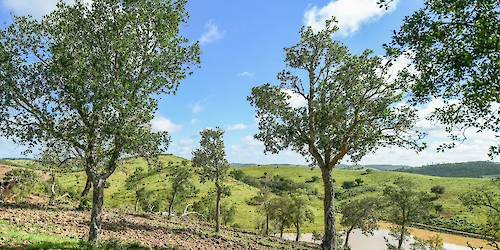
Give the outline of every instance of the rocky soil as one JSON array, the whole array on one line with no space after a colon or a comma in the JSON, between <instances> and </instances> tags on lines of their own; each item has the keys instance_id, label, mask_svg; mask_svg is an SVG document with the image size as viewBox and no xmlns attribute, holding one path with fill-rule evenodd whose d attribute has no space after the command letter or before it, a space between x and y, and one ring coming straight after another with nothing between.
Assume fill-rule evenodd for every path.
<instances>
[{"instance_id":1,"label":"rocky soil","mask_svg":"<svg viewBox=\"0 0 500 250\"><path fill-rule=\"evenodd\" d=\"M101 233L103 238L116 238L123 242L137 242L155 249L163 249L178 246L184 249L319 249L318 245L310 243L294 242L270 236L266 236L234 229L224 229L220 234L215 234L211 225L203 222L186 219L178 219L172 222L161 216L149 214L107 209L104 213ZM86 211L79 211L69 208L64 209L27 203L23 204L6 203L0 204L0 223L15 226L16 230L22 230L29 233L61 236L76 239L87 237L90 212ZM9 246L0 233L0 248ZM31 242L22 242L26 248Z\"/></svg>"}]
</instances>

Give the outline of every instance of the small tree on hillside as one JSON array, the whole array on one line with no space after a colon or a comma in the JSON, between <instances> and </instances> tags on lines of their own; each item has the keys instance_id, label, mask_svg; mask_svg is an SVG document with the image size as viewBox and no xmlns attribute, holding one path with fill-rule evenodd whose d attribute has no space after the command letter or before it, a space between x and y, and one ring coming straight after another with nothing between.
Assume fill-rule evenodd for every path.
<instances>
[{"instance_id":1,"label":"small tree on hillside","mask_svg":"<svg viewBox=\"0 0 500 250\"><path fill-rule=\"evenodd\" d=\"M225 188L224 181L228 174L228 171L230 166L228 162L225 158L225 154L223 138L223 131L218 128L216 130L210 129L206 129L200 132L201 137L200 144L200 148L193 151L192 163L194 167L200 170L200 181L203 183L207 181L213 181L216 189L216 232L220 232L220 201Z\"/></svg>"},{"instance_id":2,"label":"small tree on hillside","mask_svg":"<svg viewBox=\"0 0 500 250\"><path fill-rule=\"evenodd\" d=\"M135 211L139 211L138 210L140 203L141 197L143 197L144 188L140 187L140 183L142 179L146 177L147 173L145 172L144 168L140 167L137 167L134 171L132 175L128 176L127 180L126 181L126 188L129 190L135 189Z\"/></svg>"},{"instance_id":3,"label":"small tree on hillside","mask_svg":"<svg viewBox=\"0 0 500 250\"><path fill-rule=\"evenodd\" d=\"M288 211L291 223L295 227L296 231L296 241L299 241L301 234L300 228L304 223L309 222L314 222L314 216L309 204L310 204L309 198L305 195L295 194L291 194L291 202L288 207Z\"/></svg>"},{"instance_id":4,"label":"small tree on hillside","mask_svg":"<svg viewBox=\"0 0 500 250\"><path fill-rule=\"evenodd\" d=\"M269 225L271 217L272 210L271 201L271 193L269 189L267 188L262 188L256 196L252 197L251 202L259 206L258 212L264 214L265 218L265 235L269 235Z\"/></svg>"},{"instance_id":5,"label":"small tree on hillside","mask_svg":"<svg viewBox=\"0 0 500 250\"><path fill-rule=\"evenodd\" d=\"M12 25L0 31L0 134L30 146L51 141L58 141L72 148L85 164L85 172L93 187L89 241L97 242L101 226L104 197L104 184L115 171L119 160L125 156L141 155L153 157L164 151L169 141L165 132L152 133L150 123L156 113L158 96L175 92L183 79L192 72L191 66L198 66L200 50L198 44L188 44L186 39L179 34L180 26L187 20L186 0L166 1L93 0L90 7L80 1L71 5L59 0L56 10L38 21L23 17L15 17Z\"/></svg>"},{"instance_id":6,"label":"small tree on hillside","mask_svg":"<svg viewBox=\"0 0 500 250\"><path fill-rule=\"evenodd\" d=\"M292 202L290 196L287 195L275 197L270 200L270 218L278 229L280 233L280 237L283 237L284 229L292 225L292 220L289 211L289 206Z\"/></svg>"},{"instance_id":7,"label":"small tree on hillside","mask_svg":"<svg viewBox=\"0 0 500 250\"><path fill-rule=\"evenodd\" d=\"M378 223L380 216L381 200L376 197L368 197L361 199L342 203L340 207L340 211L342 214L342 218L340 222L342 226L346 227L345 234L345 239L343 249L346 250L350 249L349 244L349 237L354 229L360 229L362 233L366 235L371 234L378 228Z\"/></svg>"},{"instance_id":8,"label":"small tree on hillside","mask_svg":"<svg viewBox=\"0 0 500 250\"><path fill-rule=\"evenodd\" d=\"M170 174L171 188L169 194L168 215L169 217L173 216L173 210L176 200L182 198L186 195L191 192L195 192L197 191L195 186L191 179L193 175L192 171L187 167L187 162L183 161L182 165L173 166Z\"/></svg>"},{"instance_id":9,"label":"small tree on hillside","mask_svg":"<svg viewBox=\"0 0 500 250\"><path fill-rule=\"evenodd\" d=\"M336 249L336 241L334 191L332 170L346 155L356 161L381 146L394 145L417 149L422 149L415 141L421 134L408 132L416 121L417 114L415 110L404 105L395 105L403 99L403 93L407 87L407 83L399 78L391 78L388 73L391 65L384 63L381 57L371 56L368 50L359 55L350 54L347 48L331 38L337 28L334 21L327 21L325 29L315 33L310 26L302 28L300 32L301 39L298 44L285 49L286 55L285 64L290 67L290 71L285 70L278 74L279 86L268 84L253 88L248 100L256 109L260 132L254 138L264 142L266 152L276 153L289 148L303 155L313 165L317 165L321 169L324 188L324 230L323 249Z\"/></svg>"},{"instance_id":10,"label":"small tree on hillside","mask_svg":"<svg viewBox=\"0 0 500 250\"><path fill-rule=\"evenodd\" d=\"M395 225L390 230L392 236L395 237L398 242L397 246L394 246L388 243L387 244L390 249L396 249L401 250L403 244L410 236L409 228L410 224L426 217L432 205L431 198L427 193L415 191L417 187L415 183L409 179L402 178L398 178L393 184L386 187L383 192L383 195L386 201L384 214L386 215L385 219Z\"/></svg>"},{"instance_id":11,"label":"small tree on hillside","mask_svg":"<svg viewBox=\"0 0 500 250\"><path fill-rule=\"evenodd\" d=\"M435 194L435 197L436 199L440 197L439 196L445 193L445 188L444 186L436 185L431 188L431 193Z\"/></svg>"}]
</instances>

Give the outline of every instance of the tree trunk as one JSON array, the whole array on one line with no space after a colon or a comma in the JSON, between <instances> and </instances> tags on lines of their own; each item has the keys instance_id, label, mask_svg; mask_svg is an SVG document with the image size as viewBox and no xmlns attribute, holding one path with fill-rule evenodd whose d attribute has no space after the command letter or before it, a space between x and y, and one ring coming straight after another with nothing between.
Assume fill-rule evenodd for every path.
<instances>
[{"instance_id":1,"label":"tree trunk","mask_svg":"<svg viewBox=\"0 0 500 250\"><path fill-rule=\"evenodd\" d=\"M283 238L284 225L282 224L280 227L280 238Z\"/></svg>"},{"instance_id":2,"label":"tree trunk","mask_svg":"<svg viewBox=\"0 0 500 250\"><path fill-rule=\"evenodd\" d=\"M269 213L266 212L266 226L265 235L269 235Z\"/></svg>"},{"instance_id":3,"label":"tree trunk","mask_svg":"<svg viewBox=\"0 0 500 250\"><path fill-rule=\"evenodd\" d=\"M298 242L300 238L301 233L300 230L300 225L298 224L296 224L296 237L295 241Z\"/></svg>"},{"instance_id":4,"label":"tree trunk","mask_svg":"<svg viewBox=\"0 0 500 250\"><path fill-rule=\"evenodd\" d=\"M83 197L87 195L92 187L92 182L89 176L87 174L87 179L85 187L81 195L81 197Z\"/></svg>"},{"instance_id":5,"label":"tree trunk","mask_svg":"<svg viewBox=\"0 0 500 250\"><path fill-rule=\"evenodd\" d=\"M336 250L337 248L335 224L336 222L334 206L334 189L333 180L331 174L331 170L329 170L327 166L321 166L322 175L324 187L324 233L322 245L322 250Z\"/></svg>"},{"instance_id":6,"label":"tree trunk","mask_svg":"<svg viewBox=\"0 0 500 250\"><path fill-rule=\"evenodd\" d=\"M91 217L89 237L89 242L96 242L98 239L101 227L102 217L102 210L104 198L104 187L105 179L99 176L96 176L93 182L93 204L91 213Z\"/></svg>"},{"instance_id":7,"label":"tree trunk","mask_svg":"<svg viewBox=\"0 0 500 250\"><path fill-rule=\"evenodd\" d=\"M405 226L403 224L401 228L400 237L398 243L398 248L396 249L401 250L402 248L402 246L404 239Z\"/></svg>"},{"instance_id":8,"label":"tree trunk","mask_svg":"<svg viewBox=\"0 0 500 250\"><path fill-rule=\"evenodd\" d=\"M54 203L54 201L56 197L55 188L56 182L56 178L54 174L55 173L52 173L51 184L51 195L49 199L49 205L53 205Z\"/></svg>"},{"instance_id":9,"label":"tree trunk","mask_svg":"<svg viewBox=\"0 0 500 250\"><path fill-rule=\"evenodd\" d=\"M345 250L347 250L351 249L349 247L349 238L351 231L352 233L353 228L348 228L350 229L346 231L346 235L345 242L343 248Z\"/></svg>"},{"instance_id":10,"label":"tree trunk","mask_svg":"<svg viewBox=\"0 0 500 250\"><path fill-rule=\"evenodd\" d=\"M137 213L139 206L139 184L137 181L136 186L136 197L135 206L135 210Z\"/></svg>"},{"instance_id":11,"label":"tree trunk","mask_svg":"<svg viewBox=\"0 0 500 250\"><path fill-rule=\"evenodd\" d=\"M220 201L221 197L222 189L220 186L217 186L217 190L216 207L216 230L214 231L219 232L220 230Z\"/></svg>"},{"instance_id":12,"label":"tree trunk","mask_svg":"<svg viewBox=\"0 0 500 250\"><path fill-rule=\"evenodd\" d=\"M174 192L170 203L169 205L168 212L168 217L170 218L172 216L172 212L176 196L176 193L178 192Z\"/></svg>"}]
</instances>

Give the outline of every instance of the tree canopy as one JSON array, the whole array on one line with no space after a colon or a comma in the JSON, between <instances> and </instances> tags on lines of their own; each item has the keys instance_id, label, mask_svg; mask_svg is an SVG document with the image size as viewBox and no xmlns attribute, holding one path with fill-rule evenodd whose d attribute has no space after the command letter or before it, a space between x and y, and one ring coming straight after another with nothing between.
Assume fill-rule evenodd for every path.
<instances>
[{"instance_id":1,"label":"tree canopy","mask_svg":"<svg viewBox=\"0 0 500 250\"><path fill-rule=\"evenodd\" d=\"M221 198L224 193L229 193L229 188L224 185L224 181L228 174L228 171L230 166L228 162L225 158L226 154L225 153L223 137L224 131L218 128L216 130L212 129L205 129L200 132L201 137L200 142L200 148L199 148L192 152L193 157L192 160L193 167L199 169L200 177L200 182L213 181L215 186L216 196L216 232L219 232L220 228L220 216L221 206L220 202Z\"/></svg>"},{"instance_id":2,"label":"tree canopy","mask_svg":"<svg viewBox=\"0 0 500 250\"><path fill-rule=\"evenodd\" d=\"M496 0L458 0L454 1L440 0L426 0L422 9L405 18L404 23L400 30L394 33L393 40L387 47L388 55L395 57L404 55L410 59L416 71L410 72L409 77L416 82L412 87L413 101L417 103L424 103L436 98L442 99L445 103L444 107L437 108L430 118L444 124L452 139L460 141L466 138L456 132L462 132L466 129L473 127L480 131L493 131L498 138L500 129L500 82L498 77L500 70L500 2ZM500 153L500 145L492 145L489 153L491 157ZM454 143L441 145L444 147L453 147ZM381 0L386 4L391 1Z\"/></svg>"},{"instance_id":3,"label":"tree canopy","mask_svg":"<svg viewBox=\"0 0 500 250\"><path fill-rule=\"evenodd\" d=\"M143 156L159 154L168 144L168 135L164 132L153 133L149 123L155 114L158 95L175 93L181 80L185 78L199 62L200 50L198 44L187 45L187 39L179 35L179 26L186 21L185 0L173 1L142 1L96 0L89 7L80 1L72 6L60 1L55 11L38 21L23 17L14 17L14 23L0 32L0 130L2 134L22 143L32 146L51 140L72 149L73 153L85 161L85 169L94 187L90 240L96 241L100 227L100 216L103 199L103 184L116 168L118 159L124 156L139 155Z\"/></svg>"},{"instance_id":4,"label":"tree canopy","mask_svg":"<svg viewBox=\"0 0 500 250\"><path fill-rule=\"evenodd\" d=\"M371 56L371 51L367 50L360 55L350 54L348 48L330 38L337 29L334 21L329 20L324 30L314 32L311 27L303 27L300 32L301 39L297 44L285 49L286 56L285 63L289 67L278 74L279 85L266 84L253 88L248 100L256 109L260 132L254 137L264 143L266 152L276 153L287 148L291 148L305 157L313 165L318 165L322 171L325 190L324 208L325 212L325 229L323 249L335 249L335 221L333 201L334 190L331 170L346 156L356 162L368 153L373 152L380 146L394 145L417 149L423 147L415 141L422 134L409 132L416 120L416 112L412 107L396 104L402 100L407 84L403 78L391 77L388 72L391 64L383 61L381 57ZM291 97L301 101L303 105L291 105Z\"/></svg>"}]
</instances>

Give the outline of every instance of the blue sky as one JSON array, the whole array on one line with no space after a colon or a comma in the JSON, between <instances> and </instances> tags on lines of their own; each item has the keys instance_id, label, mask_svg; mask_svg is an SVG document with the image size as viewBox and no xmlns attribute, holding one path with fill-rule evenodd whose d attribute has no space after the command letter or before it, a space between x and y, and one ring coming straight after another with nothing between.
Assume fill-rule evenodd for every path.
<instances>
[{"instance_id":1,"label":"blue sky","mask_svg":"<svg viewBox=\"0 0 500 250\"><path fill-rule=\"evenodd\" d=\"M257 130L257 123L254 117L255 112L246 99L252 87L267 83L277 83L276 74L284 68L284 48L294 45L299 39L298 32L303 25L310 25L318 29L325 19L336 16L339 21L339 32L334 38L348 46L353 53L360 53L366 49L372 49L376 55L384 55L382 44L390 42L392 31L401 27L404 16L411 14L422 6L422 1L414 0L396 0L389 10L381 9L376 5L376 0L296 0L292 1L278 0L269 1L259 0L246 1L224 0L190 0L187 6L190 17L189 22L182 27L182 34L192 41L199 41L203 51L200 69L182 83L176 95L163 96L159 104L159 109L152 123L154 130L165 130L170 132L172 139L168 152L190 159L192 150L198 147L199 138L198 134L201 129L219 127L225 130L225 140L227 157L230 162L267 164L274 163L305 164L303 157L291 151L285 151L277 155L264 155L262 143L252 139ZM478 134L471 130L467 132L468 140L457 148L443 153L435 153L437 145L448 140L442 125L433 124L423 119L417 125L430 133L425 140L431 146L419 154L401 148L384 148L362 159L361 164L401 164L415 166L432 163L455 162L474 160L487 160L488 146L498 142L491 133ZM56 0L0 0L0 22L9 22L12 13L16 15L31 15L38 18L55 8ZM0 138L0 157L18 157L23 148L15 145L5 138ZM434 108L442 104L438 99L420 108L422 118Z\"/></svg>"}]
</instances>

